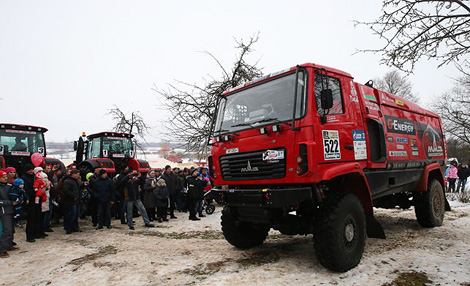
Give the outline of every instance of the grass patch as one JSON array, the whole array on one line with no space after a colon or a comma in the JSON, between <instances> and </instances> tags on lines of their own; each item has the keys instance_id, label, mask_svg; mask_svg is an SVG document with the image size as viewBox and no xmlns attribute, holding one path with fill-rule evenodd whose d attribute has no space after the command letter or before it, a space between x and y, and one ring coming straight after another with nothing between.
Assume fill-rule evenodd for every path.
<instances>
[{"instance_id":1,"label":"grass patch","mask_svg":"<svg viewBox=\"0 0 470 286\"><path fill-rule=\"evenodd\" d=\"M407 272L403 272L399 273L398 277L394 280L392 282L383 284L382 286L423 286L430 285L432 282L428 277L426 273L422 272L411 271Z\"/></svg>"},{"instance_id":2,"label":"grass patch","mask_svg":"<svg viewBox=\"0 0 470 286\"><path fill-rule=\"evenodd\" d=\"M259 251L261 252L256 252L247 257L236 260L236 261L240 266L245 267L256 266L260 266L266 264L273 263L279 261L280 257L278 253L271 251Z\"/></svg>"},{"instance_id":3,"label":"grass patch","mask_svg":"<svg viewBox=\"0 0 470 286\"><path fill-rule=\"evenodd\" d=\"M99 248L97 252L90 254L88 254L82 257L71 260L68 264L70 265L81 266L87 263L108 255L115 254L117 253L117 249L113 246L109 245L104 247Z\"/></svg>"}]
</instances>

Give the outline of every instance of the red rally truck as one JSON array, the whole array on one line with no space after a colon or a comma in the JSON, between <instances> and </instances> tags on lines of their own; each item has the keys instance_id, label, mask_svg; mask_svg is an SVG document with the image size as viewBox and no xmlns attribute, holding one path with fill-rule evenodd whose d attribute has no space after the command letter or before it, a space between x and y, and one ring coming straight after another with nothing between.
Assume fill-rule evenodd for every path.
<instances>
[{"instance_id":1,"label":"red rally truck","mask_svg":"<svg viewBox=\"0 0 470 286\"><path fill-rule=\"evenodd\" d=\"M330 270L341 272L354 268L362 259L366 237L385 238L385 234L379 222L374 219L372 207L393 208L400 207L404 209L414 206L418 223L424 227L442 226L445 211L450 209L443 190L446 148L441 121L439 116L395 95L374 88L371 81L364 85L355 82L350 74L336 69L308 63L269 75L226 92L219 98L211 132L211 154L208 159L211 178L218 187L212 191L217 201L225 205L222 214L222 230L227 241L238 248L244 249L262 244L271 228L290 235L313 234L315 254L319 262Z\"/></svg>"}]
</instances>

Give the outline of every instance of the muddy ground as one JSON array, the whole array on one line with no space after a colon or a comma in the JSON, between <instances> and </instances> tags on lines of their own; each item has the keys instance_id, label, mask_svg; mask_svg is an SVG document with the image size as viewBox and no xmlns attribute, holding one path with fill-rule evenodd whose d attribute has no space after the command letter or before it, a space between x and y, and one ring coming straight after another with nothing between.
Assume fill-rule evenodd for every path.
<instances>
[{"instance_id":1,"label":"muddy ground","mask_svg":"<svg viewBox=\"0 0 470 286\"><path fill-rule=\"evenodd\" d=\"M345 273L333 273L320 266L313 253L312 236L288 236L272 231L262 246L246 251L237 250L225 241L220 229L220 207L211 215L198 222L188 221L186 214L179 214L178 219L161 224L152 229L144 228L141 218L136 218L136 230L132 231L115 219L112 230L95 230L88 219L79 221L84 232L68 235L57 225L49 237L32 244L25 242L24 230L18 228L16 238L20 251L11 252L10 258L0 260L0 285L196 285L298 285L393 285L403 273L424 275L431 285L470 285L470 206L462 205L447 213L442 228L424 229L417 224L413 210L376 210L377 219L382 223L387 236L386 240L368 239L364 255L361 262L356 268Z\"/></svg>"}]
</instances>

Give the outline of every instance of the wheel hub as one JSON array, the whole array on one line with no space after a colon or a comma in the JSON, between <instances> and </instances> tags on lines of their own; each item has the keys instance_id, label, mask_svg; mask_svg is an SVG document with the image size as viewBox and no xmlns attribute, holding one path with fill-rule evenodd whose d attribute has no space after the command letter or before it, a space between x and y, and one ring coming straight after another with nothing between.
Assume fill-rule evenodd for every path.
<instances>
[{"instance_id":1,"label":"wheel hub","mask_svg":"<svg viewBox=\"0 0 470 286\"><path fill-rule=\"evenodd\" d=\"M354 232L355 234L354 225L352 223L348 223L347 225L346 223L344 235L347 242L352 242L354 238Z\"/></svg>"}]
</instances>

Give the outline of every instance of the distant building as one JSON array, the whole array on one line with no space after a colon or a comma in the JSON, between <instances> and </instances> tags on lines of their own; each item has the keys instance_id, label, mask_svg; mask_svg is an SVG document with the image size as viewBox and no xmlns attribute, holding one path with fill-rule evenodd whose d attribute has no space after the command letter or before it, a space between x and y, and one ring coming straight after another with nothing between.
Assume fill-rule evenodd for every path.
<instances>
[{"instance_id":1,"label":"distant building","mask_svg":"<svg viewBox=\"0 0 470 286\"><path fill-rule=\"evenodd\" d=\"M165 159L174 163L182 163L183 161L183 159L179 157L175 156L170 156L166 158Z\"/></svg>"}]
</instances>

